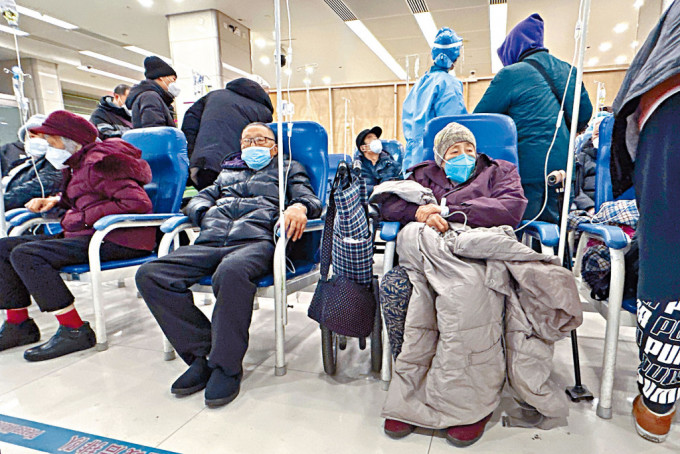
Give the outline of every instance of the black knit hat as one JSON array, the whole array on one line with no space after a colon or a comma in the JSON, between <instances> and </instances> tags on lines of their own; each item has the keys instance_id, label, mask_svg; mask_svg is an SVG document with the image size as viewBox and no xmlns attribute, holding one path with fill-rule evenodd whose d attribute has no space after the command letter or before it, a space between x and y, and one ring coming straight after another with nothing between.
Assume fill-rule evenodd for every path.
<instances>
[{"instance_id":1,"label":"black knit hat","mask_svg":"<svg viewBox=\"0 0 680 454\"><path fill-rule=\"evenodd\" d=\"M150 56L145 58L144 62L145 72L145 77L148 79L155 79L166 76L177 76L175 70L163 60L156 56Z\"/></svg>"}]
</instances>

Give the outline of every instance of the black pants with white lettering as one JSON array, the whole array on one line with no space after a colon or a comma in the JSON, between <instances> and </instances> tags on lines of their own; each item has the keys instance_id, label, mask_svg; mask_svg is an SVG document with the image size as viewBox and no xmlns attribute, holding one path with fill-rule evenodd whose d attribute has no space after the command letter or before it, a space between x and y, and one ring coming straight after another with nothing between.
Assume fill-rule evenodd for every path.
<instances>
[{"instance_id":1,"label":"black pants with white lettering","mask_svg":"<svg viewBox=\"0 0 680 454\"><path fill-rule=\"evenodd\" d=\"M677 136L680 125L680 94L675 94L660 105L645 125L641 133L636 157L634 181L640 214L640 220L637 232L640 250L637 315L638 323L637 338L641 362L638 372L638 383L645 402L652 411L663 413L670 411L674 402L680 399L680 143Z\"/></svg>"},{"instance_id":2,"label":"black pants with white lettering","mask_svg":"<svg viewBox=\"0 0 680 454\"><path fill-rule=\"evenodd\" d=\"M208 357L211 366L218 366L228 375L236 375L242 371L242 361L247 349L254 297L257 289L253 281L271 271L275 245L268 241L253 241L246 243L223 247L196 245L182 247L166 256L142 266L137 272L136 279L138 289L164 333L182 359L189 365L198 357ZM212 316L212 323L195 305L190 287L206 276L212 276L212 286L216 301Z\"/></svg>"}]
</instances>

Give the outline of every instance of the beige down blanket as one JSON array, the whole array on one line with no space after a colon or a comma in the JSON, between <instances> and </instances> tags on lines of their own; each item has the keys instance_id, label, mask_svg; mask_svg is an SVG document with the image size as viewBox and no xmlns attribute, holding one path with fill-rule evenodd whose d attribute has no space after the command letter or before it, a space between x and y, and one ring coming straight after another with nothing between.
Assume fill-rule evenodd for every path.
<instances>
[{"instance_id":1,"label":"beige down blanket","mask_svg":"<svg viewBox=\"0 0 680 454\"><path fill-rule=\"evenodd\" d=\"M406 318L402 351L397 359L382 416L424 427L439 429L477 422L496 409L506 378L517 399L528 403L548 418L568 415L567 399L559 386L550 380L554 342L565 337L582 322L581 305L572 275L558 264L558 258L537 253L517 241L510 226L462 230L456 223L444 236L421 223L412 222L399 233L397 245L401 265L406 269L413 288Z\"/></svg>"}]
</instances>

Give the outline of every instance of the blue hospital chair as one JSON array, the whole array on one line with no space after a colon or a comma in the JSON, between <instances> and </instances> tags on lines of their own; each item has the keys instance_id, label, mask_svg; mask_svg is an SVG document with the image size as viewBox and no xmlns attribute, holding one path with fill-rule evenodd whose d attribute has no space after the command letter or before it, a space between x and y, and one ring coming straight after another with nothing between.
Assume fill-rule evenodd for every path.
<instances>
[{"instance_id":1,"label":"blue hospital chair","mask_svg":"<svg viewBox=\"0 0 680 454\"><path fill-rule=\"evenodd\" d=\"M394 139L389 140L381 140L383 145L383 149L397 162L400 168L401 168L403 162L404 154L404 147L402 143Z\"/></svg>"},{"instance_id":2,"label":"blue hospital chair","mask_svg":"<svg viewBox=\"0 0 680 454\"><path fill-rule=\"evenodd\" d=\"M292 260L293 271L278 268L281 255L286 255L286 242L279 240L276 245L273 274L261 277L257 283L258 290L256 297L275 298L275 308L276 363L275 374L279 376L286 374L285 351L285 326L287 322L287 296L317 283L320 275L319 267L320 259L319 249L324 221L320 219L308 220L304 237L297 241L302 243L294 245L289 256ZM293 122L289 150L288 123L283 124L284 141L282 151L303 165L309 177L315 193L325 207L329 163L327 148L327 134L323 127L317 123L308 121ZM160 229L165 233L159 248L159 256L167 255L176 242L177 234L183 231L189 232L192 243L196 235L195 229L186 216L177 216L167 221ZM212 293L211 276L205 276L192 290L201 292ZM164 344L165 360L174 359L174 351L166 338ZM277 132L277 124L270 124L272 128ZM309 236L308 241L302 241Z\"/></svg>"},{"instance_id":3,"label":"blue hospital chair","mask_svg":"<svg viewBox=\"0 0 680 454\"><path fill-rule=\"evenodd\" d=\"M577 227L581 235L577 249L573 271L581 298L587 302L587 308L596 311L606 319L606 328L600 397L596 412L601 418L608 419L612 418L612 399L619 330L619 325L636 326L636 299L624 300L625 262L624 257L630 246L630 238L618 227L609 225L582 223ZM581 276L583 258L589 239L601 240L609 249L611 262L610 293L607 301L600 301L591 297L590 289ZM595 213L599 210L603 203L614 200L611 181L610 166L611 145L614 117L610 116L601 122L599 145L596 162L595 191ZM627 200L634 199L634 191L631 189L622 195L618 200ZM569 232L573 242L573 232Z\"/></svg>"},{"instance_id":4,"label":"blue hospital chair","mask_svg":"<svg viewBox=\"0 0 680 454\"><path fill-rule=\"evenodd\" d=\"M446 125L452 122L460 123L470 129L476 138L478 153L483 153L494 159L503 159L518 166L517 135L515 124L510 117L498 114L471 114L440 117L431 120L426 126L423 140L424 160L434 160L434 138ZM400 224L396 222L384 222L381 231L381 237L386 243L383 273L386 273L393 268L397 237L400 229ZM545 244L556 245L559 240L557 226L552 224L535 222L525 230L529 229L541 242L542 246L552 248ZM382 380L388 383L391 377L391 355L389 351L389 339L384 336L383 344L384 348L383 357ZM387 333L385 327L382 332Z\"/></svg>"},{"instance_id":5,"label":"blue hospital chair","mask_svg":"<svg viewBox=\"0 0 680 454\"><path fill-rule=\"evenodd\" d=\"M123 135L123 139L142 150L142 158L148 162L152 171L152 181L144 187L153 204L153 214L124 214L104 216L94 224L95 232L89 244L89 263L64 267L60 272L67 280L90 281L95 317L96 347L98 351L106 350L108 346L104 312L102 305L102 282L106 280L119 280L133 276L140 265L154 259L156 254L136 259L100 262L99 250L102 243L108 233L115 229L158 226L179 212L182 197L188 175L188 163L186 140L183 133L178 128L163 127L130 130ZM54 219L45 218L38 214L26 211L13 215L10 224L10 236L20 236L30 227L42 224L55 223Z\"/></svg>"}]
</instances>

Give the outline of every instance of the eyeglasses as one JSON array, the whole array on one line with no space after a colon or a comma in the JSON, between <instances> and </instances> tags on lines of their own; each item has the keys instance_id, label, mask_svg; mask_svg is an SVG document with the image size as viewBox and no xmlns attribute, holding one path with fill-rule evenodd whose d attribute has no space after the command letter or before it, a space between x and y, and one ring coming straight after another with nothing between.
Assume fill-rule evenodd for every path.
<instances>
[{"instance_id":1,"label":"eyeglasses","mask_svg":"<svg viewBox=\"0 0 680 454\"><path fill-rule=\"evenodd\" d=\"M241 139L240 143L242 147L244 146L246 147L254 144L256 146L263 146L267 144L267 141L274 141L274 139L269 137L265 137L259 136L260 137L249 138L245 138Z\"/></svg>"}]
</instances>

